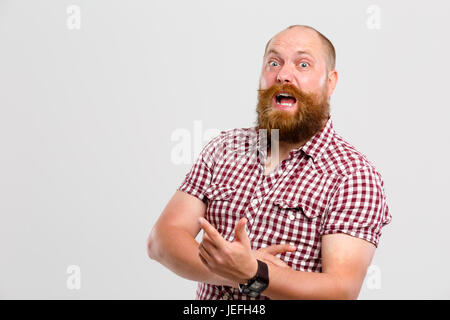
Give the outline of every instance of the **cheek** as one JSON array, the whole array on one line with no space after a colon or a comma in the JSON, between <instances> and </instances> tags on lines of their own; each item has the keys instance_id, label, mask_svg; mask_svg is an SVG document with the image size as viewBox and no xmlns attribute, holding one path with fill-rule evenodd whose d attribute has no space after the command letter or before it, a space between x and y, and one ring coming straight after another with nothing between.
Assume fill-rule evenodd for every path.
<instances>
[{"instance_id":1,"label":"cheek","mask_svg":"<svg viewBox=\"0 0 450 320\"><path fill-rule=\"evenodd\" d=\"M327 76L327 74L323 74L323 75L319 80L319 85L322 89L324 87L326 82Z\"/></svg>"},{"instance_id":2,"label":"cheek","mask_svg":"<svg viewBox=\"0 0 450 320\"><path fill-rule=\"evenodd\" d=\"M302 89L302 90L309 91L312 89L313 79L308 75L303 75L299 77L296 77L296 80L298 84L298 87Z\"/></svg>"},{"instance_id":3,"label":"cheek","mask_svg":"<svg viewBox=\"0 0 450 320\"><path fill-rule=\"evenodd\" d=\"M263 70L260 77L260 89L264 89L263 90L267 89L273 85L276 81L276 73L271 70L270 66L266 66Z\"/></svg>"},{"instance_id":4,"label":"cheek","mask_svg":"<svg viewBox=\"0 0 450 320\"><path fill-rule=\"evenodd\" d=\"M304 75L297 77L297 81L299 85L299 87L308 92L314 92L323 90L325 88L327 79L327 75L325 74L320 76Z\"/></svg>"},{"instance_id":5,"label":"cheek","mask_svg":"<svg viewBox=\"0 0 450 320\"><path fill-rule=\"evenodd\" d=\"M267 82L265 78L261 77L260 82L260 88L264 90L267 89Z\"/></svg>"}]
</instances>

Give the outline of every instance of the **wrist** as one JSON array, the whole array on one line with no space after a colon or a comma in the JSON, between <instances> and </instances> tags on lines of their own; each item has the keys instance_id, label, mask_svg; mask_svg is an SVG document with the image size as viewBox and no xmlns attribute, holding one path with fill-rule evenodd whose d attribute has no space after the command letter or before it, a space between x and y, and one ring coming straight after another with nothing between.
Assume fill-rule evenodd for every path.
<instances>
[{"instance_id":1,"label":"wrist","mask_svg":"<svg viewBox=\"0 0 450 320\"><path fill-rule=\"evenodd\" d=\"M233 280L223 277L217 274L213 273L212 276L212 284L218 285L221 286L231 286L229 287L237 286Z\"/></svg>"},{"instance_id":2,"label":"wrist","mask_svg":"<svg viewBox=\"0 0 450 320\"><path fill-rule=\"evenodd\" d=\"M247 281L251 279L257 274L258 268L258 263L257 259L253 257L252 260L251 267L250 267L248 272L246 273L245 278L242 283L246 283Z\"/></svg>"},{"instance_id":3,"label":"wrist","mask_svg":"<svg viewBox=\"0 0 450 320\"><path fill-rule=\"evenodd\" d=\"M238 288L238 282L234 281L229 279L223 278L223 283L222 285L231 287Z\"/></svg>"},{"instance_id":4,"label":"wrist","mask_svg":"<svg viewBox=\"0 0 450 320\"><path fill-rule=\"evenodd\" d=\"M269 284L269 280L268 265L264 262L260 260L257 260L257 271L255 275L244 284L240 283L239 286L239 291L252 297L257 297L267 288Z\"/></svg>"}]
</instances>

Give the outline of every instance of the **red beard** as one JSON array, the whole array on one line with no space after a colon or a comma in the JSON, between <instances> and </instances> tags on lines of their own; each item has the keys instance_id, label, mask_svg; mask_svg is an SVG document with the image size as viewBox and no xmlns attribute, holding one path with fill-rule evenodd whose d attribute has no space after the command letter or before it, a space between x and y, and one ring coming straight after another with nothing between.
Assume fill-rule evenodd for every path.
<instances>
[{"instance_id":1,"label":"red beard","mask_svg":"<svg viewBox=\"0 0 450 320\"><path fill-rule=\"evenodd\" d=\"M257 129L267 129L267 142L270 146L271 129L279 129L279 141L283 141L289 143L296 143L305 142L322 129L329 117L329 104L325 92L321 95L309 94L302 91L290 84L276 84L267 89L263 90L258 90L258 99L257 112L258 116L257 123ZM296 110L294 112L277 109L273 106L274 96L280 92L286 92L295 98L297 102Z\"/></svg>"}]
</instances>

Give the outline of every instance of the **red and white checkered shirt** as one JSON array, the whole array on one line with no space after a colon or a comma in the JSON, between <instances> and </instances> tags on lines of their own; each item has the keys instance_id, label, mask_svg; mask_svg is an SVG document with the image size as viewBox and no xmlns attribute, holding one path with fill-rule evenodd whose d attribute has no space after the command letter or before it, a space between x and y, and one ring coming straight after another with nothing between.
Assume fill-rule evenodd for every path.
<instances>
[{"instance_id":1,"label":"red and white checkered shirt","mask_svg":"<svg viewBox=\"0 0 450 320\"><path fill-rule=\"evenodd\" d=\"M228 130L222 132L206 144L193 166L178 189L194 196L207 204L206 218L227 241L234 241L234 228L241 217L248 218L247 231L253 250L268 246L285 243L289 243L297 247L296 251L277 255L295 270L310 272L321 272L321 235L343 233L366 240L378 246L382 227L391 221L381 176L367 158L335 132L330 118L324 128L314 136L302 147L290 151L288 159L282 161L278 167L268 175L264 175L267 152L259 140L262 136L255 127ZM196 299L232 299L265 300L270 298L263 295L253 298L240 293L236 288L199 283L196 294Z\"/></svg>"}]
</instances>

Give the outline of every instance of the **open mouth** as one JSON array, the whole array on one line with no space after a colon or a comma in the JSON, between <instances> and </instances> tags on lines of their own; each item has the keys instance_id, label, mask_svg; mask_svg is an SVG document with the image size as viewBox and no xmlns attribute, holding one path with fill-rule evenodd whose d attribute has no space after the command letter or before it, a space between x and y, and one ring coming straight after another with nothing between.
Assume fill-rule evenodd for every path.
<instances>
[{"instance_id":1,"label":"open mouth","mask_svg":"<svg viewBox=\"0 0 450 320\"><path fill-rule=\"evenodd\" d=\"M274 107L279 108L277 109L287 110L292 108L296 105L297 101L296 98L289 94L284 92L281 92L277 94L273 97Z\"/></svg>"}]
</instances>

